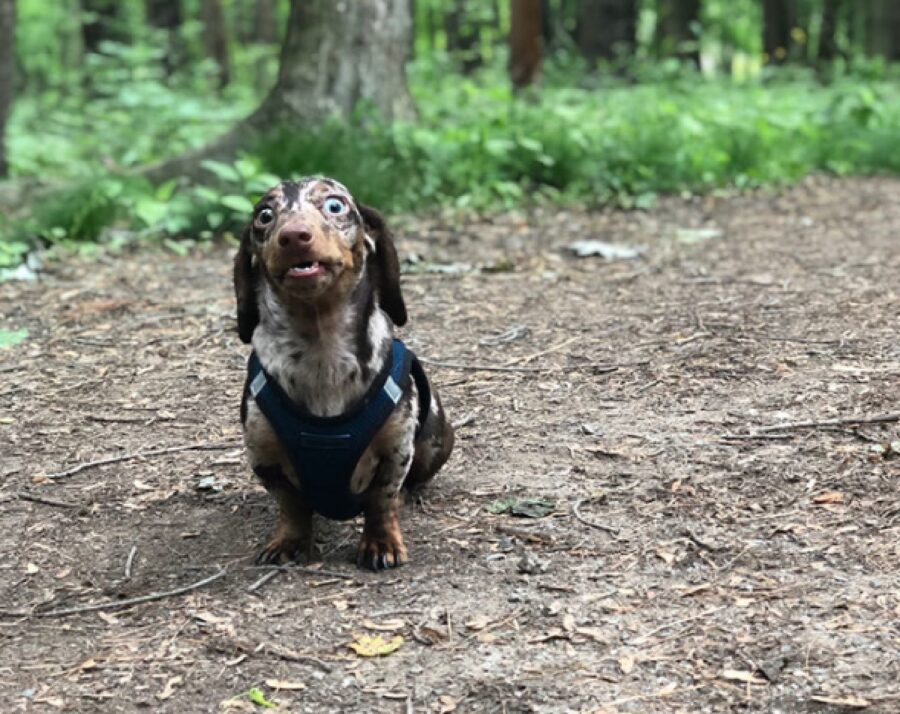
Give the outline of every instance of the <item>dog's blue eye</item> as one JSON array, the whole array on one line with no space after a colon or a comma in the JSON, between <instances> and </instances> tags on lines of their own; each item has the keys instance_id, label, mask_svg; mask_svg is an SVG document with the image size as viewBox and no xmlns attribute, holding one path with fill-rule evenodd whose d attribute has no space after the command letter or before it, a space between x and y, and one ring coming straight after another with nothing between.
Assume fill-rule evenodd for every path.
<instances>
[{"instance_id":1,"label":"dog's blue eye","mask_svg":"<svg viewBox=\"0 0 900 714\"><path fill-rule=\"evenodd\" d=\"M330 215L342 215L346 210L346 205L344 201L337 197L330 197L323 203L323 208L326 213Z\"/></svg>"},{"instance_id":2,"label":"dog's blue eye","mask_svg":"<svg viewBox=\"0 0 900 714\"><path fill-rule=\"evenodd\" d=\"M273 210L269 208L262 208L258 213L256 219L259 224L264 226L270 224L274 219L275 215Z\"/></svg>"}]
</instances>

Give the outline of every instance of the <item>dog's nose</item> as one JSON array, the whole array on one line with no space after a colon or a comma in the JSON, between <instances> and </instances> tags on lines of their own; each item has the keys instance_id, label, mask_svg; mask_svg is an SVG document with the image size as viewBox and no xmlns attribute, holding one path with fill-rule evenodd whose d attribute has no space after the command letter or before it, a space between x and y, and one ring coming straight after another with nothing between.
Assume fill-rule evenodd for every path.
<instances>
[{"instance_id":1,"label":"dog's nose","mask_svg":"<svg viewBox=\"0 0 900 714\"><path fill-rule=\"evenodd\" d=\"M279 246L286 247L292 244L299 246L304 246L312 241L312 232L308 227L302 224L292 224L285 227L280 233L278 239Z\"/></svg>"}]
</instances>

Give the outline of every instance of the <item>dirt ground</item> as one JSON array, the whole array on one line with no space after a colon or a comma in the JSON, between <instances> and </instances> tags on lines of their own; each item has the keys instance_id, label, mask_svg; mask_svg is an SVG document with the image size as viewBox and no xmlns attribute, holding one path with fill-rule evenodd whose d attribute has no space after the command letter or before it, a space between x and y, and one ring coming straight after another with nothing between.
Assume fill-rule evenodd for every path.
<instances>
[{"instance_id":1,"label":"dirt ground","mask_svg":"<svg viewBox=\"0 0 900 714\"><path fill-rule=\"evenodd\" d=\"M283 712L900 712L900 492L900 430L900 181L816 179L788 191L727 198L667 199L649 213L540 211L469 222L436 218L399 223L400 255L413 258L404 286L412 317L403 337L425 358L459 432L456 452L421 500L406 507L403 520L412 563L380 575L353 566L359 522L321 524L322 570L298 568L275 573L253 566L253 557L274 524L274 505L251 477L241 454L238 412L246 353L235 334L227 247L183 258L157 252L53 264L40 284L0 284L1 327L30 329L28 340L0 353L0 671L0 700L5 711L264 711L248 693L254 688ZM575 258L564 246L588 238L647 248L639 261ZM348 645L376 635L398 649L381 657L360 657ZM187 592L128 606L120 601L191 587Z\"/></svg>"}]
</instances>

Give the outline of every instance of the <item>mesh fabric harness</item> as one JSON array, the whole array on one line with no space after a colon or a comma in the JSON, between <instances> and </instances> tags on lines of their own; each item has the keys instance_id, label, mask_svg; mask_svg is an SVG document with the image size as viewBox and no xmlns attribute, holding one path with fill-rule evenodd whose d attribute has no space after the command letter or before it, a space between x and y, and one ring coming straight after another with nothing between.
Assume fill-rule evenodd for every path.
<instances>
[{"instance_id":1,"label":"mesh fabric harness","mask_svg":"<svg viewBox=\"0 0 900 714\"><path fill-rule=\"evenodd\" d=\"M350 486L353 473L360 458L393 411L407 389L412 377L418 389L420 402L418 433L430 409L430 389L422 368L415 356L399 339L393 339L389 359L363 398L347 412L333 417L318 417L310 414L296 404L264 369L256 353L251 353L248 362L247 391L271 425L280 443L287 453L300 482L302 495L317 513L334 520L346 520L362 513L366 493L354 493ZM289 479L284 482L293 488Z\"/></svg>"}]
</instances>

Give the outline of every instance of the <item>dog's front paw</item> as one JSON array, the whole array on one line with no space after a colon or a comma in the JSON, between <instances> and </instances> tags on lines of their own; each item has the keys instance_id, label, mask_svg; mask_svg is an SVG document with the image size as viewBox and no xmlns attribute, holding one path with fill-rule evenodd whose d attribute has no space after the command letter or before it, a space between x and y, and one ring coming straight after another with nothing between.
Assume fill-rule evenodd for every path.
<instances>
[{"instance_id":1,"label":"dog's front paw","mask_svg":"<svg viewBox=\"0 0 900 714\"><path fill-rule=\"evenodd\" d=\"M310 540L286 532L278 532L265 546L259 553L256 559L257 564L282 564L294 561L307 562L312 562L318 559L314 543Z\"/></svg>"},{"instance_id":2,"label":"dog's front paw","mask_svg":"<svg viewBox=\"0 0 900 714\"><path fill-rule=\"evenodd\" d=\"M369 528L364 532L360 542L358 550L357 563L359 567L377 570L399 567L408 561L408 555L398 523L396 521L375 533L369 532Z\"/></svg>"}]
</instances>

